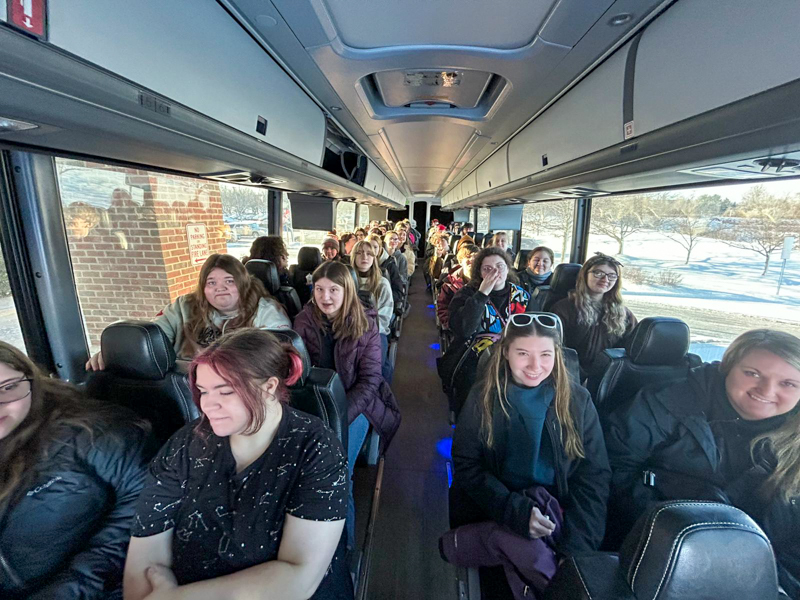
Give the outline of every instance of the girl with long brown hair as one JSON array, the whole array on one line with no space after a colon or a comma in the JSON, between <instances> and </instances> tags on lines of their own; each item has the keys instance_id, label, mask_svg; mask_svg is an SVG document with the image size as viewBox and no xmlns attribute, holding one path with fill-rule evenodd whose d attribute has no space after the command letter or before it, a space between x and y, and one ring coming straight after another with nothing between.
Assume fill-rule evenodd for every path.
<instances>
[{"instance_id":1,"label":"girl with long brown hair","mask_svg":"<svg viewBox=\"0 0 800 600\"><path fill-rule=\"evenodd\" d=\"M703 364L691 370L686 381L658 389L646 388L611 414L604 424L613 474L609 524L611 545L619 543L638 517L654 503L669 500L711 500L731 504L747 512L766 532L776 553L780 583L791 598L800 598L800 439L800 339L788 333L759 328L740 335L728 347L721 362Z\"/></svg>"},{"instance_id":2,"label":"girl with long brown hair","mask_svg":"<svg viewBox=\"0 0 800 600\"><path fill-rule=\"evenodd\" d=\"M621 262L600 252L585 262L578 275L575 289L570 292L568 297L557 302L550 309L561 318L564 328L564 343L567 347L575 349L578 354L583 377L592 374L606 365L595 361L601 353L608 348L622 346L637 324L637 319L624 304L621 292L622 287Z\"/></svg>"},{"instance_id":3,"label":"girl with long brown hair","mask_svg":"<svg viewBox=\"0 0 800 600\"><path fill-rule=\"evenodd\" d=\"M603 538L610 474L603 436L596 410L587 391L569 378L564 361L557 319L550 315L524 313L511 316L498 347L494 348L485 378L474 386L459 417L454 435L452 451L454 471L450 508L451 523L458 526L441 539L443 555L451 562L465 566L504 566L515 597L522 597L525 586L536 587L555 573L557 553L561 555L597 550ZM495 553L484 543L490 535L508 552Z\"/></svg>"},{"instance_id":4,"label":"girl with long brown hair","mask_svg":"<svg viewBox=\"0 0 800 600\"><path fill-rule=\"evenodd\" d=\"M392 391L382 376L383 353L376 320L377 314L374 308L365 309L360 302L353 277L346 266L337 262L325 262L312 273L313 298L295 318L294 329L303 339L313 366L335 370L339 375L347 395L348 405L348 464L351 477L355 461L366 438L369 425L373 426L380 435L384 447L390 442L400 423L400 414ZM351 542L354 538L354 510L351 497L351 509L348 515L348 537ZM369 242L359 242L356 248L365 246L372 250Z\"/></svg>"},{"instance_id":5,"label":"girl with long brown hair","mask_svg":"<svg viewBox=\"0 0 800 600\"><path fill-rule=\"evenodd\" d=\"M197 286L194 292L181 296L163 310L154 322L164 331L173 344L177 357L188 360L227 331L247 327L267 329L287 329L291 327L291 323L281 305L269 296L260 281L250 275L239 260L227 254L212 254L204 263L199 274ZM86 369L101 370L105 367L99 351L87 361Z\"/></svg>"},{"instance_id":6,"label":"girl with long brown hair","mask_svg":"<svg viewBox=\"0 0 800 600\"><path fill-rule=\"evenodd\" d=\"M147 429L132 413L90 400L75 386L50 378L20 351L7 343L0 342L0 597L10 599L105 599L121 589L123 567L136 500L143 485L149 452Z\"/></svg>"}]
</instances>

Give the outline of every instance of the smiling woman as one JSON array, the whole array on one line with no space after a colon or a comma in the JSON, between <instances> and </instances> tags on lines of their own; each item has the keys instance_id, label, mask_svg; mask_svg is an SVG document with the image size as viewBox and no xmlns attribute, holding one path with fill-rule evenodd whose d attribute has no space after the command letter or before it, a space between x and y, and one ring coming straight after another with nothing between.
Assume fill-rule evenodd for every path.
<instances>
[{"instance_id":1,"label":"smiling woman","mask_svg":"<svg viewBox=\"0 0 800 600\"><path fill-rule=\"evenodd\" d=\"M746 332L732 342L720 363L704 364L692 370L687 381L660 390L644 389L630 402L611 414L606 425L606 437L611 465L614 471L609 519L610 541L619 542L640 515L654 502L673 499L712 500L736 506L752 516L769 536L777 556L780 582L793 599L800 594L800 550L796 541L799 534L800 512L796 500L800 495L800 444L797 437L800 420L800 339L788 333L762 329Z\"/></svg>"}]
</instances>

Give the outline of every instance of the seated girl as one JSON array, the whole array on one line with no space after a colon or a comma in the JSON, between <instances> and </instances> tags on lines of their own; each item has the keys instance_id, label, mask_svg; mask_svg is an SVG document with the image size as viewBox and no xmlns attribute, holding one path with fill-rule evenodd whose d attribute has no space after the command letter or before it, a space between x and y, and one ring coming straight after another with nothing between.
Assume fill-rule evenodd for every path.
<instances>
[{"instance_id":1,"label":"seated girl","mask_svg":"<svg viewBox=\"0 0 800 600\"><path fill-rule=\"evenodd\" d=\"M517 275L522 286L529 294L533 295L534 290L539 286L550 285L552 278L552 269L554 261L554 253L550 248L543 246L539 246L530 251L526 268Z\"/></svg>"},{"instance_id":2,"label":"seated girl","mask_svg":"<svg viewBox=\"0 0 800 600\"><path fill-rule=\"evenodd\" d=\"M194 292L179 297L162 311L154 322L162 329L173 344L177 357L189 361L198 351L207 346L227 331L247 327L270 329L287 329L291 327L291 322L280 304L269 296L260 281L250 276L240 261L230 255L212 254L205 262L200 271L197 287ZM86 365L87 370L102 370L105 366L100 351L90 358Z\"/></svg>"},{"instance_id":3,"label":"seated girl","mask_svg":"<svg viewBox=\"0 0 800 600\"><path fill-rule=\"evenodd\" d=\"M568 297L556 302L550 310L559 316L563 324L565 346L575 349L578 355L583 377L594 374L605 367L604 360L598 360L605 349L622 346L637 324L637 320L633 314L624 304L621 293L622 285L620 269L622 265L615 258L599 253L585 262L578 275L576 288L570 292Z\"/></svg>"},{"instance_id":4,"label":"seated girl","mask_svg":"<svg viewBox=\"0 0 800 600\"><path fill-rule=\"evenodd\" d=\"M414 272L416 267L416 249L413 243L409 238L408 227L399 223L395 230L399 239L399 250L406 259L407 265L407 276L410 279Z\"/></svg>"},{"instance_id":5,"label":"seated girl","mask_svg":"<svg viewBox=\"0 0 800 600\"><path fill-rule=\"evenodd\" d=\"M485 377L474 386L459 417L452 445L454 472L450 506L451 524L457 527L444 535L440 543L443 556L454 564L471 567L503 566L515 598L524 598L526 586L541 592L555 572L559 560L574 553L597 550L604 536L610 474L604 441L596 410L587 391L571 381L565 366L556 319L547 315L517 314L511 316L498 349L496 345Z\"/></svg>"},{"instance_id":6,"label":"seated girl","mask_svg":"<svg viewBox=\"0 0 800 600\"><path fill-rule=\"evenodd\" d=\"M405 294L405 285L400 274L398 265L394 257L388 252L383 243L383 236L379 236L370 234L367 239L372 246L376 257L376 261L381 272L389 282L392 295L394 313L399 316L403 314L403 306Z\"/></svg>"},{"instance_id":7,"label":"seated girl","mask_svg":"<svg viewBox=\"0 0 800 600\"><path fill-rule=\"evenodd\" d=\"M720 363L705 364L691 370L687 381L658 389L643 389L635 398L612 413L604 425L613 474L609 525L611 546L618 544L637 518L655 502L678 499L720 501L739 507L758 522L771 540L778 561L780 583L791 598L800 598L800 449L800 339L788 333L763 329L743 333L730 344Z\"/></svg>"},{"instance_id":8,"label":"seated girl","mask_svg":"<svg viewBox=\"0 0 800 600\"><path fill-rule=\"evenodd\" d=\"M297 381L302 369L300 357L291 346L281 344L270 332L247 328L222 337L194 359L190 369L190 389L204 416L181 429L167 442L153 462L137 506L125 570L125 600L208 599L252 597L291 599L322 598L352 598L351 582L341 552L334 558L344 527L347 496L346 465L342 446L331 430L318 419L289 407L287 386Z\"/></svg>"},{"instance_id":9,"label":"seated girl","mask_svg":"<svg viewBox=\"0 0 800 600\"><path fill-rule=\"evenodd\" d=\"M321 264L312 274L313 292L312 301L295 317L294 330L302 337L314 366L336 370L346 391L348 406L348 462L350 477L371 423L380 436L385 449L400 424L400 412L390 388L383 378L381 372L383 357L376 319L376 309L364 309L359 299L352 276L346 266L335 262ZM348 537L352 542L354 509L348 521ZM358 242L368 247L368 242Z\"/></svg>"},{"instance_id":10,"label":"seated girl","mask_svg":"<svg viewBox=\"0 0 800 600\"><path fill-rule=\"evenodd\" d=\"M147 427L127 411L90 400L76 387L49 377L21 352L9 344L0 341L0 516L0 597L11 600L102 600L121 597L123 567L137 498L143 486L148 461L151 456Z\"/></svg>"},{"instance_id":11,"label":"seated girl","mask_svg":"<svg viewBox=\"0 0 800 600\"><path fill-rule=\"evenodd\" d=\"M478 247L472 244L463 244L456 255L459 266L446 276L436 302L437 312L441 326L444 330L449 330L449 306L455 294L469 282L473 260L479 251Z\"/></svg>"}]
</instances>

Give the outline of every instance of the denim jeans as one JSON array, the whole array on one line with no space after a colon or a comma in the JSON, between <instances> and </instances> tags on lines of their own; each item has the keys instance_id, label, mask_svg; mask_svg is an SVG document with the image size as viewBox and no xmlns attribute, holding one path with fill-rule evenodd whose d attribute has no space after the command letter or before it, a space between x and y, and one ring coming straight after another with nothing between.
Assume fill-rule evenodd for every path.
<instances>
[{"instance_id":1,"label":"denim jeans","mask_svg":"<svg viewBox=\"0 0 800 600\"><path fill-rule=\"evenodd\" d=\"M382 349L383 362L382 365L382 375L386 382L391 385L394 367L390 364L388 355L389 343L388 335L380 334Z\"/></svg>"},{"instance_id":2,"label":"denim jeans","mask_svg":"<svg viewBox=\"0 0 800 600\"><path fill-rule=\"evenodd\" d=\"M355 506L354 502L352 478L356 460L366 439L369 427L369 422L364 414L360 414L349 426L348 431L348 472L350 484L348 507L346 522L347 536L347 545L349 549L354 547L355 539Z\"/></svg>"}]
</instances>

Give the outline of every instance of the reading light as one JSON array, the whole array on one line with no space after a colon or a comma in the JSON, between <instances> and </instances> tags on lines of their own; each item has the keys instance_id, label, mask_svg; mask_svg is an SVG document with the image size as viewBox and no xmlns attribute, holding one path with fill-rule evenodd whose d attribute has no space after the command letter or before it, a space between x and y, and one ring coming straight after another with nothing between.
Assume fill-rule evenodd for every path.
<instances>
[{"instance_id":1,"label":"reading light","mask_svg":"<svg viewBox=\"0 0 800 600\"><path fill-rule=\"evenodd\" d=\"M2 117L0 117L0 133L11 133L39 128L39 125L34 124L18 120Z\"/></svg>"},{"instance_id":2,"label":"reading light","mask_svg":"<svg viewBox=\"0 0 800 600\"><path fill-rule=\"evenodd\" d=\"M608 22L609 25L614 27L623 25L629 22L633 19L633 15L629 13L621 13L611 18Z\"/></svg>"}]
</instances>

